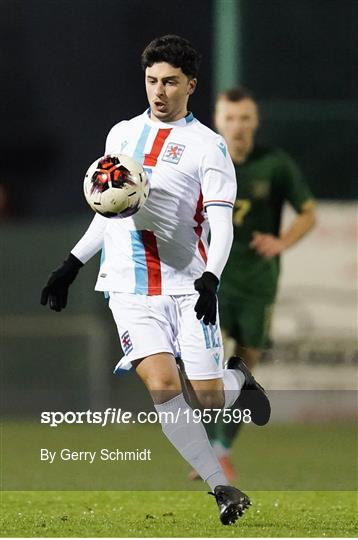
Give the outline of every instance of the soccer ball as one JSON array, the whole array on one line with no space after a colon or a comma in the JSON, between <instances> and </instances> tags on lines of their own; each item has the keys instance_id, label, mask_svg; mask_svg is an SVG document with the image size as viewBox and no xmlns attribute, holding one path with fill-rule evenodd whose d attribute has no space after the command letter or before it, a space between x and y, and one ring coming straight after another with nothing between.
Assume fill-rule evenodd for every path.
<instances>
[{"instance_id":1,"label":"soccer ball","mask_svg":"<svg viewBox=\"0 0 358 540\"><path fill-rule=\"evenodd\" d=\"M127 217L135 214L144 204L149 194L149 182L146 174L142 166L131 157L121 154L111 154L101 157L91 164L85 176L83 185L85 198L92 209L96 212L106 217L113 217L117 216L121 218Z\"/></svg>"}]
</instances>

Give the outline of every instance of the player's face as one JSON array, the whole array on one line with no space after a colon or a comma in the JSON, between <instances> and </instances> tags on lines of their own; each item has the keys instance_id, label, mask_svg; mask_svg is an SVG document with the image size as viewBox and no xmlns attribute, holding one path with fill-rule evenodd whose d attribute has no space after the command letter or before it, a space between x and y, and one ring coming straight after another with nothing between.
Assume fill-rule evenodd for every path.
<instances>
[{"instance_id":1,"label":"player's face","mask_svg":"<svg viewBox=\"0 0 358 540\"><path fill-rule=\"evenodd\" d=\"M219 132L224 138L230 148L243 152L252 147L254 136L259 124L258 110L254 101L250 99L246 98L236 102L232 102L222 97L216 104L215 113L215 125Z\"/></svg>"},{"instance_id":2,"label":"player's face","mask_svg":"<svg viewBox=\"0 0 358 540\"><path fill-rule=\"evenodd\" d=\"M151 119L166 122L172 122L184 117L187 113L187 104L189 96L194 92L196 86L197 80L188 78L183 72L181 68L177 68L165 62L160 62L146 68L145 75L145 83L148 100L151 110Z\"/></svg>"}]
</instances>

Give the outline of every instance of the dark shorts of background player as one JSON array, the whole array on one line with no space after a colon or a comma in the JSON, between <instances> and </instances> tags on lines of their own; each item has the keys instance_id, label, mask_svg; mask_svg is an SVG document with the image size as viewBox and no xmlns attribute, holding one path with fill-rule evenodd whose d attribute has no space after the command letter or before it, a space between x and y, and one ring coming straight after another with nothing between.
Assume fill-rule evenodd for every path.
<instances>
[{"instance_id":1,"label":"dark shorts of background player","mask_svg":"<svg viewBox=\"0 0 358 540\"><path fill-rule=\"evenodd\" d=\"M224 298L220 298L220 322L221 328L241 346L260 349L266 348L269 342L269 338L273 307L274 303L268 303L258 299L253 298L241 297L235 295L235 298L231 297L230 299Z\"/></svg>"}]
</instances>

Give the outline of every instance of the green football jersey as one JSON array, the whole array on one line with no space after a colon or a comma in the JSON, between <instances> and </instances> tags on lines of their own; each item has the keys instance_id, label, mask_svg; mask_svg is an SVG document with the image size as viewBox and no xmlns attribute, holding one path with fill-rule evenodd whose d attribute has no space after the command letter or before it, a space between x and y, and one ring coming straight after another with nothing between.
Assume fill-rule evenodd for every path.
<instances>
[{"instance_id":1,"label":"green football jersey","mask_svg":"<svg viewBox=\"0 0 358 540\"><path fill-rule=\"evenodd\" d=\"M282 211L285 202L290 203L297 213L301 213L305 205L312 200L312 195L302 176L300 171L294 161L283 150L255 146L245 163L235 165L238 187L238 198L235 204L234 213L234 240L229 260L222 276L219 294L227 299L237 295L243 297L256 297L269 303L275 299L279 274L279 256L267 259L257 254L249 245L255 231L279 236Z\"/></svg>"}]
</instances>

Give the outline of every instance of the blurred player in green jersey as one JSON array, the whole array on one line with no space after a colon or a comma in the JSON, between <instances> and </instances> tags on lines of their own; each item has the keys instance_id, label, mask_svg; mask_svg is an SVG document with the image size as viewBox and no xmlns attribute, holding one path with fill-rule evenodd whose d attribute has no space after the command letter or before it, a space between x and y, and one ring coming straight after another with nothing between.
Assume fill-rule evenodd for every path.
<instances>
[{"instance_id":1,"label":"blurred player in green jersey","mask_svg":"<svg viewBox=\"0 0 358 540\"><path fill-rule=\"evenodd\" d=\"M238 185L238 196L234 211L234 241L229 260L221 279L219 294L221 305L220 316L223 333L235 340L235 354L242 356L251 371L255 367L268 341L271 317L277 290L280 268L280 254L298 242L315 224L314 204L312 195L297 165L287 153L280 149L257 145L254 137L259 126L259 115L257 103L246 89L238 87L219 93L215 108L215 125L219 133L225 138L235 167ZM227 424L219 423L208 427L208 433L228 478L234 480L236 475L230 460L230 448L241 424L233 423ZM281 217L283 206L287 201L296 212L296 217L285 230L281 230ZM190 477L195 478L195 470Z\"/></svg>"}]
</instances>

